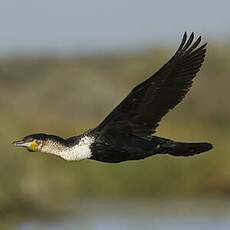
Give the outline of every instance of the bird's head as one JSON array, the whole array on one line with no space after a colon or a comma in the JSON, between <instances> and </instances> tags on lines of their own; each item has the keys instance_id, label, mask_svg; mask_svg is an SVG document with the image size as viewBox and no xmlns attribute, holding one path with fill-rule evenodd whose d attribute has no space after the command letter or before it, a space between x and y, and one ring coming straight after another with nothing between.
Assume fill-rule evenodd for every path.
<instances>
[{"instance_id":1,"label":"bird's head","mask_svg":"<svg viewBox=\"0 0 230 230\"><path fill-rule=\"evenodd\" d=\"M57 155L62 157L62 153L68 149L70 147L69 146L66 140L58 136L54 135L50 135L42 133L38 133L40 134L34 134L26 136L21 140L17 141L14 141L12 144L17 147L25 147L28 151L33 152L37 151L38 152L43 152Z\"/></svg>"},{"instance_id":2,"label":"bird's head","mask_svg":"<svg viewBox=\"0 0 230 230\"><path fill-rule=\"evenodd\" d=\"M17 147L23 147L27 148L28 151L33 152L37 151L41 151L43 146L46 145L49 135L39 133L41 134L35 134L29 135L25 137L21 140L17 141L14 141L12 144Z\"/></svg>"}]
</instances>

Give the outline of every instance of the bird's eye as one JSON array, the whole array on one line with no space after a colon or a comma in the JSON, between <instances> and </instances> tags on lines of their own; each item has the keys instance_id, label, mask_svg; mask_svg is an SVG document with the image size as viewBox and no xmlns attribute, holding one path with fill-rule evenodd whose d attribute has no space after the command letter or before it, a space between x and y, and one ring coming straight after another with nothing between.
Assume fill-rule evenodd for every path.
<instances>
[{"instance_id":1,"label":"bird's eye","mask_svg":"<svg viewBox=\"0 0 230 230\"><path fill-rule=\"evenodd\" d=\"M30 142L34 141L34 138L28 138L27 141Z\"/></svg>"}]
</instances>

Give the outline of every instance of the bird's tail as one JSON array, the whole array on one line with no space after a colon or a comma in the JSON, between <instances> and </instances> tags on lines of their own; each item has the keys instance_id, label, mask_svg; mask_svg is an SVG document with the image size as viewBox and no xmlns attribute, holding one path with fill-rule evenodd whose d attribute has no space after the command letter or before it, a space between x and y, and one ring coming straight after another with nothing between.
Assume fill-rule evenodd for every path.
<instances>
[{"instance_id":1,"label":"bird's tail","mask_svg":"<svg viewBox=\"0 0 230 230\"><path fill-rule=\"evenodd\" d=\"M162 141L159 145L159 153L168 154L176 156L189 156L199 154L210 150L213 148L212 144L208 143L192 143L176 142L169 140L165 139L168 141Z\"/></svg>"},{"instance_id":2,"label":"bird's tail","mask_svg":"<svg viewBox=\"0 0 230 230\"><path fill-rule=\"evenodd\" d=\"M128 146L126 148L126 155L127 159L125 160L137 160L142 159L158 154L168 154L176 156L190 156L202 153L210 150L213 148L212 144L208 143L192 143L176 142L172 140L155 136L152 136L150 140L148 139L141 138L136 136L132 136L128 141L130 141L129 144L126 139L124 146L128 143ZM119 162L121 161L116 161Z\"/></svg>"}]
</instances>

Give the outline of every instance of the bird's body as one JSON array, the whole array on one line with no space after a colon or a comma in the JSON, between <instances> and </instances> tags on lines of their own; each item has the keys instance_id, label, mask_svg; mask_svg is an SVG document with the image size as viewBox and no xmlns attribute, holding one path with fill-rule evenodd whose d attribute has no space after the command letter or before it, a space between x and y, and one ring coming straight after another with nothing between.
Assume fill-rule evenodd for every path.
<instances>
[{"instance_id":1,"label":"bird's body","mask_svg":"<svg viewBox=\"0 0 230 230\"><path fill-rule=\"evenodd\" d=\"M71 137L66 139L53 135L41 134L35 134L27 136L21 141L17 141L12 144L26 147L30 151L37 151L50 153L61 157L66 160L77 161L85 159L91 159L99 161L113 163L130 160L137 160L158 154L170 154L176 156L189 156L210 150L213 146L208 143L187 143L177 142L152 135L155 131L161 118L171 109L181 101L192 85L192 81L201 66L205 56L205 44L199 47L198 46L201 40L201 36L192 44L194 36L192 33L188 40L185 32L181 45L172 58L158 71L152 76L134 88L126 98L105 118L103 122L96 127L78 136Z\"/></svg>"}]
</instances>

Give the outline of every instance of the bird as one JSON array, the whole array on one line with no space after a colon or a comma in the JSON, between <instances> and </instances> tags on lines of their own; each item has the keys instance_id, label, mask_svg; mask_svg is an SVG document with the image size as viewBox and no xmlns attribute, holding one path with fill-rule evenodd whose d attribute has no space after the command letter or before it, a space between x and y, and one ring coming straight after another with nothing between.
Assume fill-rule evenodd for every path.
<instances>
[{"instance_id":1,"label":"bird","mask_svg":"<svg viewBox=\"0 0 230 230\"><path fill-rule=\"evenodd\" d=\"M170 139L159 137L154 135L161 119L179 103L180 103L187 93L192 85L194 78L199 71L205 57L207 43L200 45L201 39L200 35L194 42L194 33L192 32L188 38L186 31L179 46L171 59L156 72L147 79L133 88L126 98L108 114L102 122L97 127L86 131L80 135L71 137L66 139L58 136L41 133L25 136L22 140L12 142L14 146L24 147L31 152L42 152L56 155L68 161L78 161L88 159L110 163L117 163L125 161L142 159L159 154L169 154L175 156L182 156L187 157L211 150L213 148L212 144L206 142L198 143L190 143L174 141Z\"/></svg>"}]
</instances>

